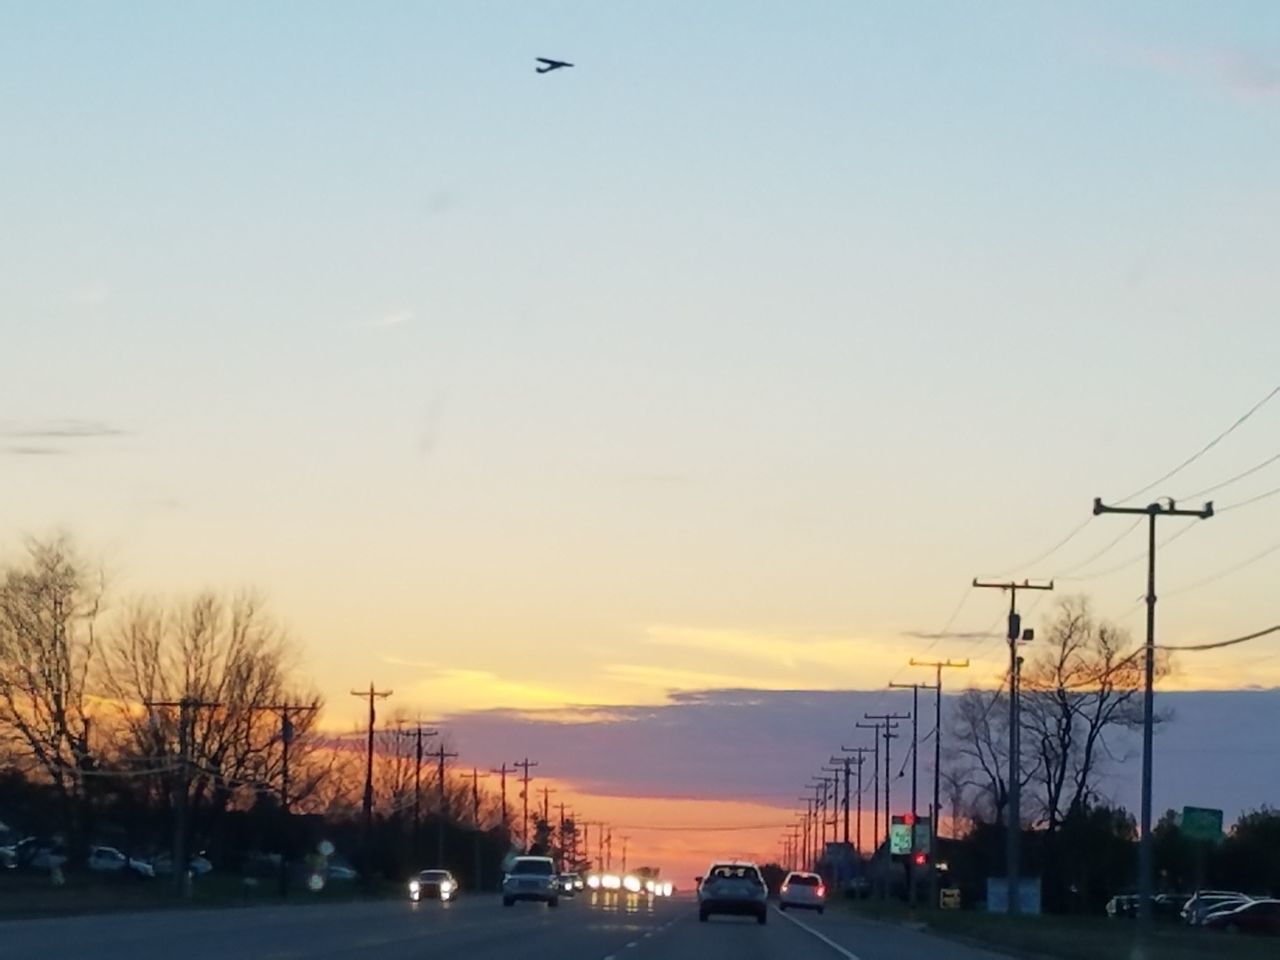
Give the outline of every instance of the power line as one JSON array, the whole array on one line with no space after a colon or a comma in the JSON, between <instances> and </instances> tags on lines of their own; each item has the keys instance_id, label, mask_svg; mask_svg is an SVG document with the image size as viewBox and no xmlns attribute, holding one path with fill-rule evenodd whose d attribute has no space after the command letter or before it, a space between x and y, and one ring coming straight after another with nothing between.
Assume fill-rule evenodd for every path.
<instances>
[{"instance_id":1,"label":"power line","mask_svg":"<svg viewBox=\"0 0 1280 960\"><path fill-rule=\"evenodd\" d=\"M1054 573L1054 579L1064 579L1079 570L1088 566L1109 552L1123 541L1141 525L1142 521L1139 517L1128 527L1124 529L1121 533L1099 550L1087 558L1063 570Z\"/></svg>"},{"instance_id":2,"label":"power line","mask_svg":"<svg viewBox=\"0 0 1280 960\"><path fill-rule=\"evenodd\" d=\"M1223 512L1227 512L1258 503L1280 494L1280 485L1250 498L1223 506L1217 509L1219 513Z\"/></svg>"},{"instance_id":3,"label":"power line","mask_svg":"<svg viewBox=\"0 0 1280 960\"><path fill-rule=\"evenodd\" d=\"M1194 463L1228 437L1278 394L1280 394L1280 384L1270 390L1266 395L1224 430L1188 458L1152 482L1138 490L1116 501L1118 503L1129 501L1146 493L1179 473L1184 469Z\"/></svg>"},{"instance_id":4,"label":"power line","mask_svg":"<svg viewBox=\"0 0 1280 960\"><path fill-rule=\"evenodd\" d=\"M1247 421L1280 392L1280 384L1271 389L1268 393L1225 429L1185 460L1150 483L1118 501L1122 503L1140 496L1179 473L1202 457ZM1096 516L1089 516L1051 546L1031 559L1008 569L1002 576L1007 576L1038 565L1071 542L1095 520ZM1279 454L1230 479L1203 491L1189 495L1185 499L1194 499L1251 474L1280 458Z\"/></svg>"},{"instance_id":5,"label":"power line","mask_svg":"<svg viewBox=\"0 0 1280 960\"><path fill-rule=\"evenodd\" d=\"M1185 495L1179 499L1192 500L1200 498L1231 485L1251 475L1280 460L1280 453L1277 453L1257 464L1227 479L1195 492Z\"/></svg>"},{"instance_id":6,"label":"power line","mask_svg":"<svg viewBox=\"0 0 1280 960\"><path fill-rule=\"evenodd\" d=\"M1202 644L1184 645L1157 645L1157 649L1173 651L1204 651L1224 648L1240 644L1275 633L1280 632L1280 625L1275 625L1247 635L1226 640Z\"/></svg>"},{"instance_id":7,"label":"power line","mask_svg":"<svg viewBox=\"0 0 1280 960\"><path fill-rule=\"evenodd\" d=\"M1146 560L1148 555L1145 549L1143 552L1133 555L1124 561L1111 567L1102 570L1075 576L1062 576L1061 579L1076 582L1084 582L1096 580L1114 574L1130 567L1141 561ZM1198 528L1198 525L1190 525L1182 528L1158 543L1158 549L1162 549L1176 541L1181 537ZM1132 527L1125 532L1131 532Z\"/></svg>"},{"instance_id":8,"label":"power line","mask_svg":"<svg viewBox=\"0 0 1280 960\"><path fill-rule=\"evenodd\" d=\"M1166 592L1165 597L1181 595L1207 585L1214 583L1255 563L1280 550L1280 542L1277 542L1255 555L1209 576Z\"/></svg>"}]
</instances>

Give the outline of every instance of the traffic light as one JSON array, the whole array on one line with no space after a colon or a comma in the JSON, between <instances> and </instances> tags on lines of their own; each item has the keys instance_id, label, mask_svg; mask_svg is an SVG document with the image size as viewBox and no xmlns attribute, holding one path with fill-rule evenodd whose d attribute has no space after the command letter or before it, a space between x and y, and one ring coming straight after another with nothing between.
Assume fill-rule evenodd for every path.
<instances>
[{"instance_id":1,"label":"traffic light","mask_svg":"<svg viewBox=\"0 0 1280 960\"><path fill-rule=\"evenodd\" d=\"M903 815L903 821L906 826L915 826L916 818L914 813L909 812Z\"/></svg>"},{"instance_id":2,"label":"traffic light","mask_svg":"<svg viewBox=\"0 0 1280 960\"><path fill-rule=\"evenodd\" d=\"M926 853L922 852L917 852L914 856L913 861L915 866L920 867L925 866L928 861L928 857Z\"/></svg>"}]
</instances>

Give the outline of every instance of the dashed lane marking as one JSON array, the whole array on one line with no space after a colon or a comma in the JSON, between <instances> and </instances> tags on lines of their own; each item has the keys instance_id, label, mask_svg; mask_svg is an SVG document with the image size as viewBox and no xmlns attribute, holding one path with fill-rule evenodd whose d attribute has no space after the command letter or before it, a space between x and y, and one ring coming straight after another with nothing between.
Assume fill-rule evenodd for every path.
<instances>
[{"instance_id":1,"label":"dashed lane marking","mask_svg":"<svg viewBox=\"0 0 1280 960\"><path fill-rule=\"evenodd\" d=\"M858 956L833 941L817 930L787 913L775 908L775 912L815 938L847 960L862 960Z\"/></svg>"}]
</instances>

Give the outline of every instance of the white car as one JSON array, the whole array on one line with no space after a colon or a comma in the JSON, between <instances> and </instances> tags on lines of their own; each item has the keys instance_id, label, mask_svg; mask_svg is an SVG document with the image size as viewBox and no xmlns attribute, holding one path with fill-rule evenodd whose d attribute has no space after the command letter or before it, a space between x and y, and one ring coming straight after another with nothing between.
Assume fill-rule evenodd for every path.
<instances>
[{"instance_id":1,"label":"white car","mask_svg":"<svg viewBox=\"0 0 1280 960\"><path fill-rule=\"evenodd\" d=\"M130 872L138 876L151 878L156 875L153 865L148 862L127 856L116 848L104 846L94 846L90 848L87 864L89 870L102 873L115 873Z\"/></svg>"},{"instance_id":2,"label":"white car","mask_svg":"<svg viewBox=\"0 0 1280 960\"><path fill-rule=\"evenodd\" d=\"M784 880L779 890L779 908L784 911L790 908L815 910L820 914L824 912L826 896L825 884L818 874L804 872L790 872Z\"/></svg>"},{"instance_id":3,"label":"white car","mask_svg":"<svg viewBox=\"0 0 1280 960\"><path fill-rule=\"evenodd\" d=\"M551 908L559 907L560 883L552 858L523 856L516 858L504 877L502 889L504 906L509 907L519 901L532 901L545 902Z\"/></svg>"}]
</instances>

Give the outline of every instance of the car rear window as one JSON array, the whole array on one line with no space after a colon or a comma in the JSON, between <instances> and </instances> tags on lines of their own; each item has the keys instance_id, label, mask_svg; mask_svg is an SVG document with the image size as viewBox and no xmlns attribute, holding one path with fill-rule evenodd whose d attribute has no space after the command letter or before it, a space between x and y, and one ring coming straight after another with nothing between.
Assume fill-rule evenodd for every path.
<instances>
[{"instance_id":1,"label":"car rear window","mask_svg":"<svg viewBox=\"0 0 1280 960\"><path fill-rule=\"evenodd\" d=\"M759 874L754 867L733 865L718 865L713 867L709 874L710 879L739 879L754 882L760 882Z\"/></svg>"},{"instance_id":2,"label":"car rear window","mask_svg":"<svg viewBox=\"0 0 1280 960\"><path fill-rule=\"evenodd\" d=\"M801 886L816 887L821 884L820 878L812 875L797 875L791 877L788 882L792 886Z\"/></svg>"},{"instance_id":3,"label":"car rear window","mask_svg":"<svg viewBox=\"0 0 1280 960\"><path fill-rule=\"evenodd\" d=\"M512 873L546 876L554 875L554 865L550 860L524 859L517 859L512 868Z\"/></svg>"},{"instance_id":4,"label":"car rear window","mask_svg":"<svg viewBox=\"0 0 1280 960\"><path fill-rule=\"evenodd\" d=\"M429 882L438 882L449 878L447 871L437 870L428 870L420 874L420 879Z\"/></svg>"}]
</instances>

